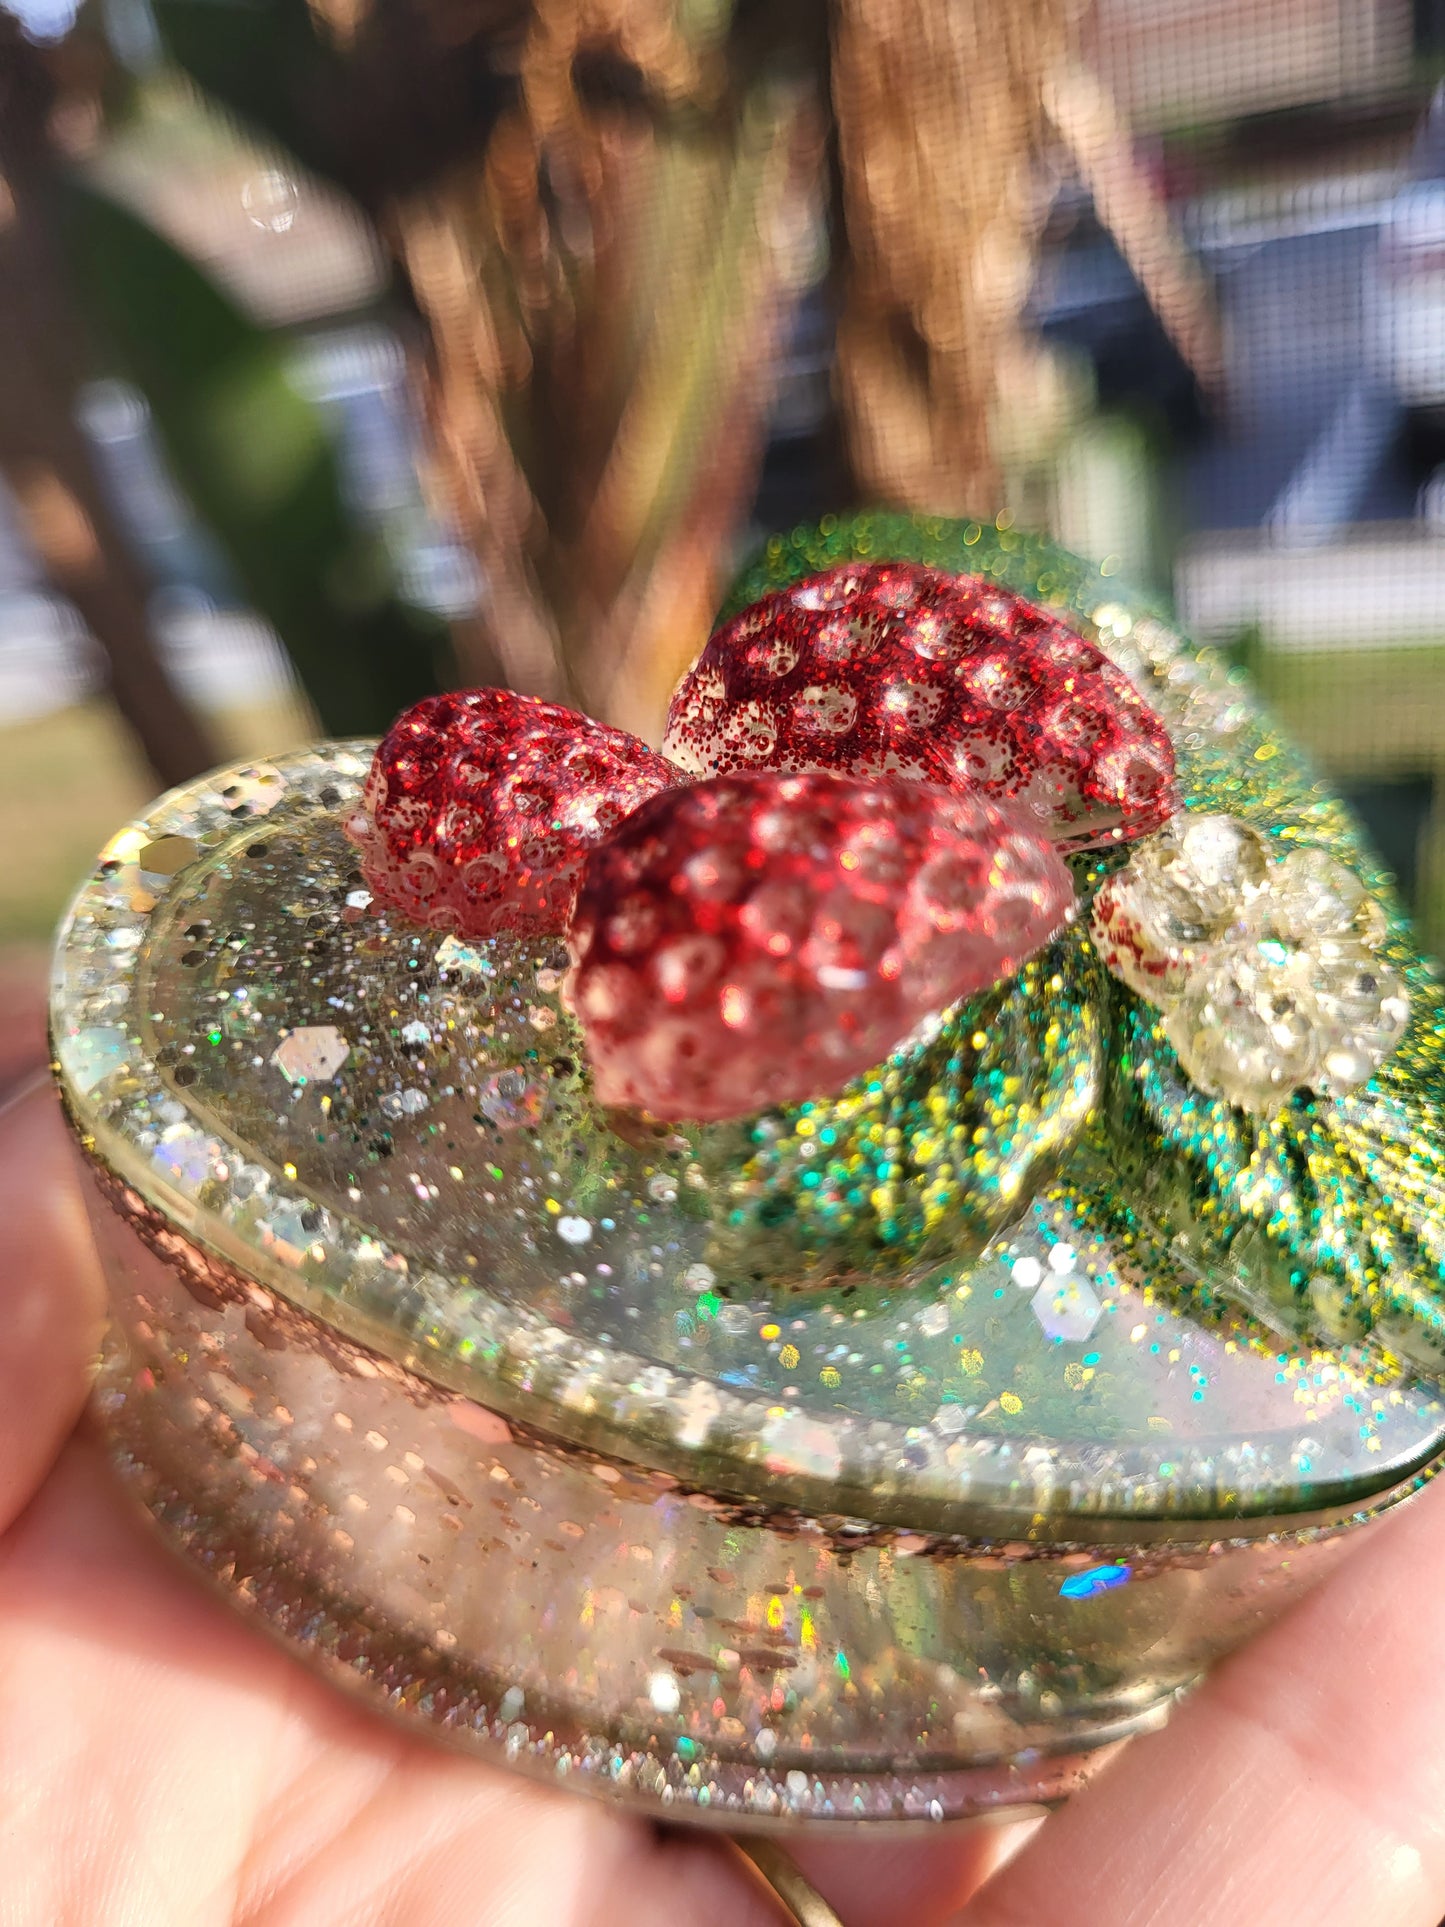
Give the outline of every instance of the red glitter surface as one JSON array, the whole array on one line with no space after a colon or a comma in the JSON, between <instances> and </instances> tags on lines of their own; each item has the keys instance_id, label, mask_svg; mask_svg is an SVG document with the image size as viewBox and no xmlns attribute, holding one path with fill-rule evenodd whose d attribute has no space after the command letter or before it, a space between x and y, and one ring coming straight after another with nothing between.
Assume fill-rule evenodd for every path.
<instances>
[{"instance_id":1,"label":"red glitter surface","mask_svg":"<svg viewBox=\"0 0 1445 1927\"><path fill-rule=\"evenodd\" d=\"M598 1097L604 1104L638 1106L663 1119L718 1120L831 1092L887 1055L928 1015L1008 975L1060 926L1073 896L1069 872L1047 837L1017 810L917 782L763 773L728 775L667 792L645 804L587 858L573 929L568 997L584 1028Z\"/></svg>"},{"instance_id":2,"label":"red glitter surface","mask_svg":"<svg viewBox=\"0 0 1445 1927\"><path fill-rule=\"evenodd\" d=\"M664 752L687 770L707 775L745 769L830 770L853 775L904 775L1017 802L1067 851L1125 841L1156 829L1179 807L1172 749L1163 725L1102 651L1048 611L989 581L893 562L848 564L764 597L714 634L672 701Z\"/></svg>"},{"instance_id":3,"label":"red glitter surface","mask_svg":"<svg viewBox=\"0 0 1445 1927\"><path fill-rule=\"evenodd\" d=\"M360 809L346 824L370 888L380 899L422 924L480 938L500 931L559 932L567 926L585 853L642 802L681 778L681 773L640 740L563 707L495 688L429 696L399 717L378 746Z\"/></svg>"}]
</instances>

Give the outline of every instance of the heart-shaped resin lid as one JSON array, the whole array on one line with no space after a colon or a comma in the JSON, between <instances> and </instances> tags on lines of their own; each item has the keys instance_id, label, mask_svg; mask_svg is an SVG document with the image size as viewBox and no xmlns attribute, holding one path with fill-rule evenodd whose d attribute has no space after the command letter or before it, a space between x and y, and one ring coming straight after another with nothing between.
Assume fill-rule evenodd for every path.
<instances>
[{"instance_id":1,"label":"heart-shaped resin lid","mask_svg":"<svg viewBox=\"0 0 1445 1927\"><path fill-rule=\"evenodd\" d=\"M935 1531L1099 1539L1125 1518L1134 1537L1181 1522L1306 1513L1395 1485L1438 1449L1445 1415L1402 1271L1365 1316L1349 1297L1369 1164L1410 1102L1432 1103L1433 1060L1417 1040L1438 993L1395 918L1390 963L1409 983L1413 1026L1390 1063L1395 1082L1258 1120L1186 1089L1150 1006L1100 967L1086 915L997 989L947 1012L836 1098L715 1125L666 1125L597 1107L577 1028L561 997L567 953L560 941L506 934L471 942L411 924L372 900L343 827L361 797L373 746L343 743L224 772L172 794L111 842L62 931L52 1009L58 1077L84 1146L128 1200L197 1248L452 1393L598 1458L599 1477L646 1465L709 1500ZM1358 854L1349 824L1215 662L1057 551L1012 553L985 539L970 552L1020 589L1067 581L1069 617L1139 686L1175 741L1191 809L1229 809L1267 832ZM1353 1147L1348 1183L1316 1205L1341 1256L1337 1267L1278 1229L1301 1205L1290 1131ZM1423 1176L1394 1237L1425 1244ZM1077 870L1085 895L1118 860Z\"/></svg>"}]
</instances>

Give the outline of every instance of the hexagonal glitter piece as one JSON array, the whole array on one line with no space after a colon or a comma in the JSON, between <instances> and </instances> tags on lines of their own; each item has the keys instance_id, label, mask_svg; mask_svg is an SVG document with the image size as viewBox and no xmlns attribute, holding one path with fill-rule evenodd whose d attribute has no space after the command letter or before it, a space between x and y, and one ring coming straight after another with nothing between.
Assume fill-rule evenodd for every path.
<instances>
[{"instance_id":1,"label":"hexagonal glitter piece","mask_svg":"<svg viewBox=\"0 0 1445 1927\"><path fill-rule=\"evenodd\" d=\"M1100 1300L1085 1276L1075 1273L1069 1273L1046 1280L1031 1300L1031 1309L1047 1338L1067 1343L1083 1342L1092 1334L1102 1310Z\"/></svg>"},{"instance_id":2,"label":"hexagonal glitter piece","mask_svg":"<svg viewBox=\"0 0 1445 1927\"><path fill-rule=\"evenodd\" d=\"M169 879L195 860L199 852L197 844L191 839L176 835L168 835L150 841L137 853L136 860L138 868L144 876Z\"/></svg>"},{"instance_id":3,"label":"hexagonal glitter piece","mask_svg":"<svg viewBox=\"0 0 1445 1927\"><path fill-rule=\"evenodd\" d=\"M291 1030L272 1053L271 1060L290 1084L295 1085L328 1081L339 1072L350 1053L350 1045L345 1036L334 1026L304 1026Z\"/></svg>"}]
</instances>

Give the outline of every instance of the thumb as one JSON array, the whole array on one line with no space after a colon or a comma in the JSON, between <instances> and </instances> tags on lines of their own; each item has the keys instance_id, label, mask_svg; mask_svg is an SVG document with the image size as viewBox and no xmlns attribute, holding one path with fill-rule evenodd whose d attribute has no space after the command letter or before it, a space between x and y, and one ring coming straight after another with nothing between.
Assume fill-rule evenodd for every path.
<instances>
[{"instance_id":1,"label":"thumb","mask_svg":"<svg viewBox=\"0 0 1445 1927\"><path fill-rule=\"evenodd\" d=\"M27 1503L49 1469L82 1409L102 1324L104 1293L99 1263L85 1215L77 1171L55 1099L39 1079L0 1110L0 1531L6 1528Z\"/></svg>"}]
</instances>

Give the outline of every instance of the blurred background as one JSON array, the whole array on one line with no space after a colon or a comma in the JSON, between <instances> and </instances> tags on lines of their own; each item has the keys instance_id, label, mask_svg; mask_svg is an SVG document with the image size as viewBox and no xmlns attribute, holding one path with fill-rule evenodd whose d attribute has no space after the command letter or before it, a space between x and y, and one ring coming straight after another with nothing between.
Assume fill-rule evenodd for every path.
<instances>
[{"instance_id":1,"label":"blurred background","mask_svg":"<svg viewBox=\"0 0 1445 1927\"><path fill-rule=\"evenodd\" d=\"M870 502L1040 527L1173 605L1186 628L1229 647L1360 810L1438 949L1445 931L1445 0L321 0L22 0L0 9L0 823L0 1078L34 1047L45 938L97 846L147 796L236 752L261 755L316 734L376 733L401 705L443 684L506 681L651 735L737 560L763 532Z\"/></svg>"}]
</instances>

